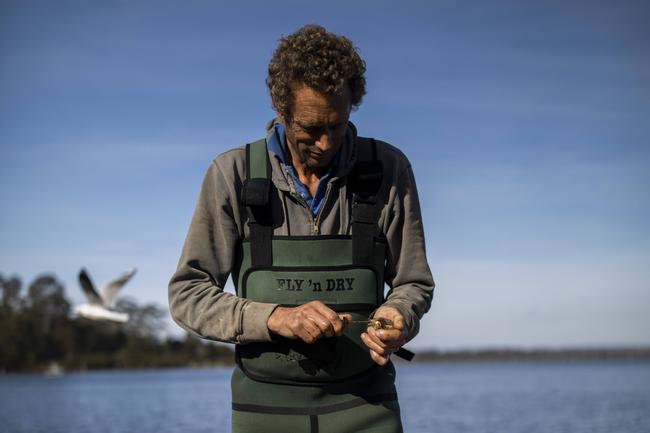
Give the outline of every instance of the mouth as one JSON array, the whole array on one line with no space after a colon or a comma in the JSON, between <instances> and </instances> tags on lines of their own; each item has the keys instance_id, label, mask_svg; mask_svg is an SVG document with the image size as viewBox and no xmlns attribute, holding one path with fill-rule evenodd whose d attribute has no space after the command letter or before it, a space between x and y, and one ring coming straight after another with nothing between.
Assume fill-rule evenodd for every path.
<instances>
[{"instance_id":1,"label":"mouth","mask_svg":"<svg viewBox=\"0 0 650 433\"><path fill-rule=\"evenodd\" d=\"M316 167L321 167L327 164L328 162L326 153L322 152L309 152L304 155L304 163L309 166Z\"/></svg>"}]
</instances>

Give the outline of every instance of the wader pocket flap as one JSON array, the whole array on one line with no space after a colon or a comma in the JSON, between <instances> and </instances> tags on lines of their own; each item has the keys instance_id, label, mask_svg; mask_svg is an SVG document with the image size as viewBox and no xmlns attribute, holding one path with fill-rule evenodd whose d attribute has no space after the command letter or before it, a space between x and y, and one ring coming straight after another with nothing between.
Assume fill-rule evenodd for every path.
<instances>
[{"instance_id":1,"label":"wader pocket flap","mask_svg":"<svg viewBox=\"0 0 650 433\"><path fill-rule=\"evenodd\" d=\"M362 343L360 336L366 329L365 324L353 323L346 327L344 334L339 337L323 338L312 344L308 344L296 339L287 339L280 337L273 343L252 343L237 345L236 350L236 358L239 366L249 377L255 380L275 383L318 384L328 383L351 379L367 371L375 365L369 355L367 347ZM350 312L354 321L366 320L371 311Z\"/></svg>"}]
</instances>

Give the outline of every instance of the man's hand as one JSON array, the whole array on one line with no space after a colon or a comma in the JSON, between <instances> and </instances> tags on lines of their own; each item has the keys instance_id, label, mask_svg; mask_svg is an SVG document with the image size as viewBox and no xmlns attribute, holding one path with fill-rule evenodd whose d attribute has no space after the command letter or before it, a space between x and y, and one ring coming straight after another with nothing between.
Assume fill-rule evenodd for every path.
<instances>
[{"instance_id":1,"label":"man's hand","mask_svg":"<svg viewBox=\"0 0 650 433\"><path fill-rule=\"evenodd\" d=\"M369 349L371 358L378 364L382 366L386 365L392 353L396 351L406 342L407 332L404 328L404 321L403 317L398 310L392 307L382 307L376 310L373 319L383 318L391 320L394 328L390 330L377 330L371 327L368 328L367 332L361 334L362 341Z\"/></svg>"},{"instance_id":2,"label":"man's hand","mask_svg":"<svg viewBox=\"0 0 650 433\"><path fill-rule=\"evenodd\" d=\"M323 303L319 301L313 301L296 307L277 307L268 318L267 323L267 327L271 332L290 339L300 339L307 343L312 343L321 338L326 337L339 336L343 332L344 326L344 322L338 314Z\"/></svg>"}]
</instances>

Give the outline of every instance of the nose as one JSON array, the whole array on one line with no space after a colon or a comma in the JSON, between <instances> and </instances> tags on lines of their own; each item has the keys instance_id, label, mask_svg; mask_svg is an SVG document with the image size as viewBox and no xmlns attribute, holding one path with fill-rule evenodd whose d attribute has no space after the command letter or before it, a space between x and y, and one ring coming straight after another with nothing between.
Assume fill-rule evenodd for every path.
<instances>
[{"instance_id":1,"label":"nose","mask_svg":"<svg viewBox=\"0 0 650 433\"><path fill-rule=\"evenodd\" d=\"M331 130L328 128L323 131L318 140L316 140L316 144L319 149L323 151L327 150L331 147L332 143L332 134Z\"/></svg>"}]
</instances>

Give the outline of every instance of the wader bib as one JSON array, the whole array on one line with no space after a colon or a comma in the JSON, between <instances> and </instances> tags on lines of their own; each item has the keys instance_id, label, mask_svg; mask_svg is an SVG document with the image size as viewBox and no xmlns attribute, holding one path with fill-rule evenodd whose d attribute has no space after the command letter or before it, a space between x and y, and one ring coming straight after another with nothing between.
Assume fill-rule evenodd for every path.
<instances>
[{"instance_id":1,"label":"wader bib","mask_svg":"<svg viewBox=\"0 0 650 433\"><path fill-rule=\"evenodd\" d=\"M384 272L387 245L378 228L379 207L377 197L383 178L383 168L376 156L376 145L373 139L356 138L357 161L348 176L347 187L352 199L351 235L273 236L272 209L276 193L271 181L271 168L265 139L246 146L246 180L243 187L241 200L246 209L250 236L240 243L233 278L238 296L259 302L276 303L289 308L319 299L336 312L350 314L353 321L364 321L383 302ZM233 432L258 431L279 431L288 432L361 431L370 427L374 431L399 432L401 427L392 366L381 368L374 363L360 337L366 324L348 324L341 336L321 339L312 344L277 336L274 342L236 345L237 368L232 378L233 401Z\"/></svg>"}]
</instances>

